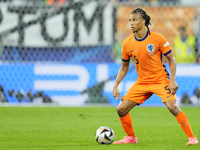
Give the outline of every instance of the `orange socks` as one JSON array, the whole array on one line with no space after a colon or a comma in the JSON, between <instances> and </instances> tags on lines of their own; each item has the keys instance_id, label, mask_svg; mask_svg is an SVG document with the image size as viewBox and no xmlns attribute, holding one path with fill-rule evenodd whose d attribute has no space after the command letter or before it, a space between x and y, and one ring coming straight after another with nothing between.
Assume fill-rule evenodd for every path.
<instances>
[{"instance_id":1,"label":"orange socks","mask_svg":"<svg viewBox=\"0 0 200 150\"><path fill-rule=\"evenodd\" d=\"M194 138L195 137L193 133L189 122L186 115L182 110L176 117L177 120L183 130L188 137L190 137Z\"/></svg>"},{"instance_id":2,"label":"orange socks","mask_svg":"<svg viewBox=\"0 0 200 150\"><path fill-rule=\"evenodd\" d=\"M127 115L121 118L120 117L121 124L124 130L128 136L136 137L135 136L135 135L132 125L132 120L130 114L128 113Z\"/></svg>"},{"instance_id":3,"label":"orange socks","mask_svg":"<svg viewBox=\"0 0 200 150\"><path fill-rule=\"evenodd\" d=\"M195 138L194 134L193 133L189 122L186 115L182 110L176 117L177 120L183 130L187 136L191 138ZM119 116L121 123L121 124L124 130L128 136L136 137L134 132L132 124L132 120L130 114L128 113L127 115L121 118Z\"/></svg>"}]
</instances>

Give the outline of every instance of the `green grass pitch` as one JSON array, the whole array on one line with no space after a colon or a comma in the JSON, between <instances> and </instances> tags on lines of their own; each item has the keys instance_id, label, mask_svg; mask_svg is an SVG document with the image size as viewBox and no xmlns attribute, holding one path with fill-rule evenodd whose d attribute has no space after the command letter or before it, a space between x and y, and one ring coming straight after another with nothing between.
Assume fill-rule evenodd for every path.
<instances>
[{"instance_id":1,"label":"green grass pitch","mask_svg":"<svg viewBox=\"0 0 200 150\"><path fill-rule=\"evenodd\" d=\"M101 126L109 126L115 131L115 140L120 140L126 135L121 126L115 107L0 107L0 150L75 150L200 150L200 145L186 146L187 138L176 120L165 107L137 107L131 110L130 114L131 114L134 129L139 142L138 144L108 145L100 145L95 140L95 131ZM200 108L194 107L185 107L181 108L187 115L193 130L193 131L200 141Z\"/></svg>"}]
</instances>

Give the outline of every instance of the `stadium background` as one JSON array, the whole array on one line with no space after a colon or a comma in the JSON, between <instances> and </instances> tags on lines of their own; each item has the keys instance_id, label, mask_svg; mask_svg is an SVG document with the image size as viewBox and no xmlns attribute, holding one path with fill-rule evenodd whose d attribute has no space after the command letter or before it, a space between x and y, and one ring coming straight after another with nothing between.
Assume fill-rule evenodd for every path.
<instances>
[{"instance_id":1,"label":"stadium background","mask_svg":"<svg viewBox=\"0 0 200 150\"><path fill-rule=\"evenodd\" d=\"M194 35L196 39L197 53L197 62L192 64L177 64L177 82L179 86L177 93L177 99L178 105L190 104L196 106L200 106L200 64L198 63L200 59L200 45L200 3L192 0L188 2L184 0L176 1L171 0L133 1L90 1L70 0L58 2L48 1L15 0L11 1L0 1L0 52L1 56L0 71L0 83L1 87L0 99L3 105L41 105L45 103L61 106L83 106L91 104L95 105L97 104L116 105L120 102L112 97L112 88L118 71L120 67L120 62L116 61L113 56L113 48L116 43L119 43L128 36L132 34L130 28L128 21L129 15L132 10L138 7L143 8L152 18L150 30L163 34L169 42L173 50L173 40L178 34L178 28L183 25L188 27L188 35ZM137 76L133 63L132 63L128 74L124 79L119 88L122 96L136 80ZM146 106L159 106L163 105L159 97L154 95L142 105Z\"/></svg>"}]
</instances>

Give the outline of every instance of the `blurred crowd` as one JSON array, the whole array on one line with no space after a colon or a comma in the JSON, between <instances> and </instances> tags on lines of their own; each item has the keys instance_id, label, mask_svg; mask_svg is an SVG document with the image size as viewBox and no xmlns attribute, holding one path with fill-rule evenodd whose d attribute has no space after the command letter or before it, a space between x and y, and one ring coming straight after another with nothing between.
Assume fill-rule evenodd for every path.
<instances>
[{"instance_id":1,"label":"blurred crowd","mask_svg":"<svg viewBox=\"0 0 200 150\"><path fill-rule=\"evenodd\" d=\"M110 0L111 2L118 3L124 2L127 3L125 2L137 3L139 4L147 2L150 3L157 3L155 2L164 3L177 3L179 2L184 3L188 3L188 1L186 0L180 0L182 1L178 0ZM59 1L63 2L64 1L68 1L66 0L0 0L0 2L18 2L16 1L21 2L26 2L30 1L39 2L44 2L48 3L48 1L51 3L55 1ZM196 2L196 0L190 0L190 2ZM85 0L77 0L80 1L87 1ZM97 1L99 0L95 0Z\"/></svg>"},{"instance_id":2,"label":"blurred crowd","mask_svg":"<svg viewBox=\"0 0 200 150\"><path fill-rule=\"evenodd\" d=\"M137 5L148 4L152 4L154 5L159 4L174 5L179 4L186 5L190 4L194 5L198 3L199 5L200 3L200 1L193 0L187 1L189 0L101 0L104 1L108 2L109 1L116 5L122 5L120 4L125 5L123 4L132 5ZM51 5L55 4L56 3L62 4L62 3L66 2L85 1L90 1L88 0L0 0L0 2L24 2L41 3L45 3ZM92 0L95 1L101 1L99 0Z\"/></svg>"},{"instance_id":3,"label":"blurred crowd","mask_svg":"<svg viewBox=\"0 0 200 150\"><path fill-rule=\"evenodd\" d=\"M173 45L171 45L173 48L173 52L176 59L177 63L196 63L196 62L200 63L200 50L199 50L197 38L193 35L188 35L187 30L187 26L181 26L176 30L180 32L179 33L173 40ZM134 6L135 3L136 7L138 5L146 3L155 4L170 4L174 5L179 4L185 5L190 4L196 5L194 4L200 5L200 1L193 0L187 1L189 0L110 0L110 2L114 5L118 6L126 4L129 5ZM116 32L116 41L113 46L112 52L112 56L116 63L120 63L121 61L121 49L122 43L126 36L123 31L122 33L118 32L117 34ZM58 8L64 3L66 2L83 1L88 1L86 0L0 0L0 2L27 2L25 3L31 2L35 3L37 2L44 3L48 5L52 5ZM98 1L102 1L100 0L95 0Z\"/></svg>"}]
</instances>

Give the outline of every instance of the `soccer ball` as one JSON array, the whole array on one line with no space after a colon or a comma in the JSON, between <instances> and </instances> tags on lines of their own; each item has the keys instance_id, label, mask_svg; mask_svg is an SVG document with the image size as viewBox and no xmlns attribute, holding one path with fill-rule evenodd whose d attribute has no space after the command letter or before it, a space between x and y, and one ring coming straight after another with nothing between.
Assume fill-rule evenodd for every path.
<instances>
[{"instance_id":1,"label":"soccer ball","mask_svg":"<svg viewBox=\"0 0 200 150\"><path fill-rule=\"evenodd\" d=\"M101 144L111 144L114 140L115 136L114 132L111 128L106 126L101 126L103 127L98 128L95 134L95 138L98 143Z\"/></svg>"}]
</instances>

